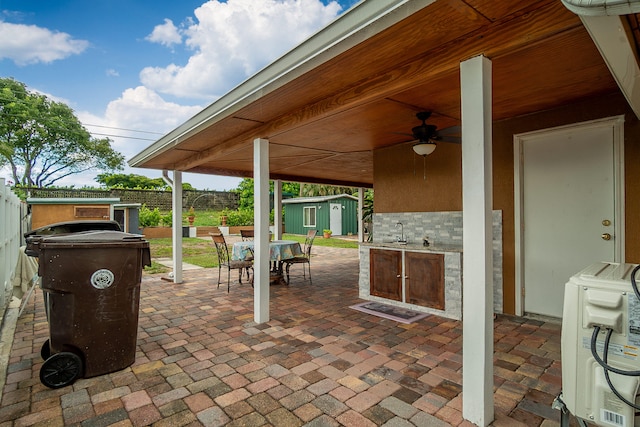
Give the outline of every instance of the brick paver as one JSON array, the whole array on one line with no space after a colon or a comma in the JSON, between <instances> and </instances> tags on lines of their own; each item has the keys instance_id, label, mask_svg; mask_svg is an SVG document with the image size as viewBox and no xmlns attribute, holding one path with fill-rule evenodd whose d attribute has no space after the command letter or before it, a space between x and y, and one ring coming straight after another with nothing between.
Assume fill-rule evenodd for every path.
<instances>
[{"instance_id":1,"label":"brick paver","mask_svg":"<svg viewBox=\"0 0 640 427\"><path fill-rule=\"evenodd\" d=\"M462 345L462 323L431 315L409 326L348 309L358 302L358 250L314 247L312 286L297 275L289 286L271 286L270 322L258 325L253 322L253 289L233 282L230 293L216 286L217 269L185 270L182 285L161 280L162 275L145 275L142 282L136 363L124 370L95 378L79 379L72 385L54 391L39 382L40 348L49 335L41 293L32 298L17 324L0 403L0 426L37 425L129 425L252 426L269 425L292 426L396 426L468 426L461 413ZM548 408L560 389L560 325L533 320L500 315L495 323L495 425L558 426L559 413Z\"/></svg>"}]
</instances>

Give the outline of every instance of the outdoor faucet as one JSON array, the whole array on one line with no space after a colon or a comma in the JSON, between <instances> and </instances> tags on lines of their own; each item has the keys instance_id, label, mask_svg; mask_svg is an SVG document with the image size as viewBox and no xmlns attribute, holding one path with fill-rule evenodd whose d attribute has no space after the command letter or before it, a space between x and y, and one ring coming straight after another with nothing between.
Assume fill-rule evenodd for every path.
<instances>
[{"instance_id":1,"label":"outdoor faucet","mask_svg":"<svg viewBox=\"0 0 640 427\"><path fill-rule=\"evenodd\" d=\"M396 225L396 229L397 229L399 225L401 229L401 236L398 238L397 236L397 242L400 243L405 243L407 242L404 236L403 227L403 226L402 222L397 222Z\"/></svg>"}]
</instances>

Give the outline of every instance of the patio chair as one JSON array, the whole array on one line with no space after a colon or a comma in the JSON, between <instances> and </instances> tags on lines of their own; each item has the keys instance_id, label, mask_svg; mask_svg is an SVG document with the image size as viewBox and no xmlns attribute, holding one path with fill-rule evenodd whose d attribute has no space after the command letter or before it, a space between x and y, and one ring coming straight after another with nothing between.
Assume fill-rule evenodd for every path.
<instances>
[{"instance_id":1,"label":"patio chair","mask_svg":"<svg viewBox=\"0 0 640 427\"><path fill-rule=\"evenodd\" d=\"M239 274L239 283L242 284L242 273L245 268L249 277L249 269L253 269L253 260L232 260L229 253L229 249L224 237L222 234L211 234L213 240L215 245L219 263L218 270L219 268L218 285L218 289L221 281L221 271L223 267L227 267L227 290L229 293L230 287L230 274L231 270L238 270ZM253 279L250 284L253 288Z\"/></svg>"},{"instance_id":2,"label":"patio chair","mask_svg":"<svg viewBox=\"0 0 640 427\"><path fill-rule=\"evenodd\" d=\"M240 231L241 237L243 241L250 241L254 240L254 230L241 229Z\"/></svg>"},{"instance_id":3,"label":"patio chair","mask_svg":"<svg viewBox=\"0 0 640 427\"><path fill-rule=\"evenodd\" d=\"M283 262L286 266L287 285L290 281L290 269L291 265L296 264L302 264L303 272L303 276L306 280L305 268L305 264L307 266L309 273L309 283L312 284L310 266L311 252L312 246L318 230L309 230L306 236L302 254L290 259L283 260Z\"/></svg>"},{"instance_id":4,"label":"patio chair","mask_svg":"<svg viewBox=\"0 0 640 427\"><path fill-rule=\"evenodd\" d=\"M253 241L254 239L254 231L253 229L247 230L249 229L241 229L240 232L241 237L242 241ZM245 258L245 260L254 260L253 256ZM247 279L249 278L249 271L250 270L246 269Z\"/></svg>"}]
</instances>

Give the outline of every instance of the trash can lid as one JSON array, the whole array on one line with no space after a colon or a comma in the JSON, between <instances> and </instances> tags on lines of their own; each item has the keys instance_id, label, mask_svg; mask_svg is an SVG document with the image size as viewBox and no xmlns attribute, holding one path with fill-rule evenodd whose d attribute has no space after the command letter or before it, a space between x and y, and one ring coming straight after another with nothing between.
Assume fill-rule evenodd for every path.
<instances>
[{"instance_id":1,"label":"trash can lid","mask_svg":"<svg viewBox=\"0 0 640 427\"><path fill-rule=\"evenodd\" d=\"M48 245L60 245L84 243L91 244L97 244L101 246L105 244L130 244L149 243L140 235L118 231L98 230L96 231L87 231L78 233L43 236L40 242L40 247L45 247Z\"/></svg>"},{"instance_id":2,"label":"trash can lid","mask_svg":"<svg viewBox=\"0 0 640 427\"><path fill-rule=\"evenodd\" d=\"M49 224L34 230L32 230L24 234L25 238L59 234L73 233L97 230L104 230L121 231L121 227L116 221L108 220L78 220L76 221L68 221Z\"/></svg>"}]
</instances>

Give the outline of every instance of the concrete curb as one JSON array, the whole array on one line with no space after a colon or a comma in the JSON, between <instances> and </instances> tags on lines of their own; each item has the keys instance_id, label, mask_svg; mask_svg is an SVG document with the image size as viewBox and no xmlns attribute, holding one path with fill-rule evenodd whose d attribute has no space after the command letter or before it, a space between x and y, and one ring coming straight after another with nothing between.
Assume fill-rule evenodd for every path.
<instances>
[{"instance_id":1,"label":"concrete curb","mask_svg":"<svg viewBox=\"0 0 640 427\"><path fill-rule=\"evenodd\" d=\"M5 313L0 332L0 390L3 390L6 383L7 371L10 354L14 338L14 335L17 323L21 300L14 297L9 305L9 307Z\"/></svg>"},{"instance_id":2,"label":"concrete curb","mask_svg":"<svg viewBox=\"0 0 640 427\"><path fill-rule=\"evenodd\" d=\"M174 269L173 268L173 259L169 258L155 258L153 260L166 267ZM182 270L184 271L189 270L193 270L202 269L203 267L198 266L182 262Z\"/></svg>"}]
</instances>

